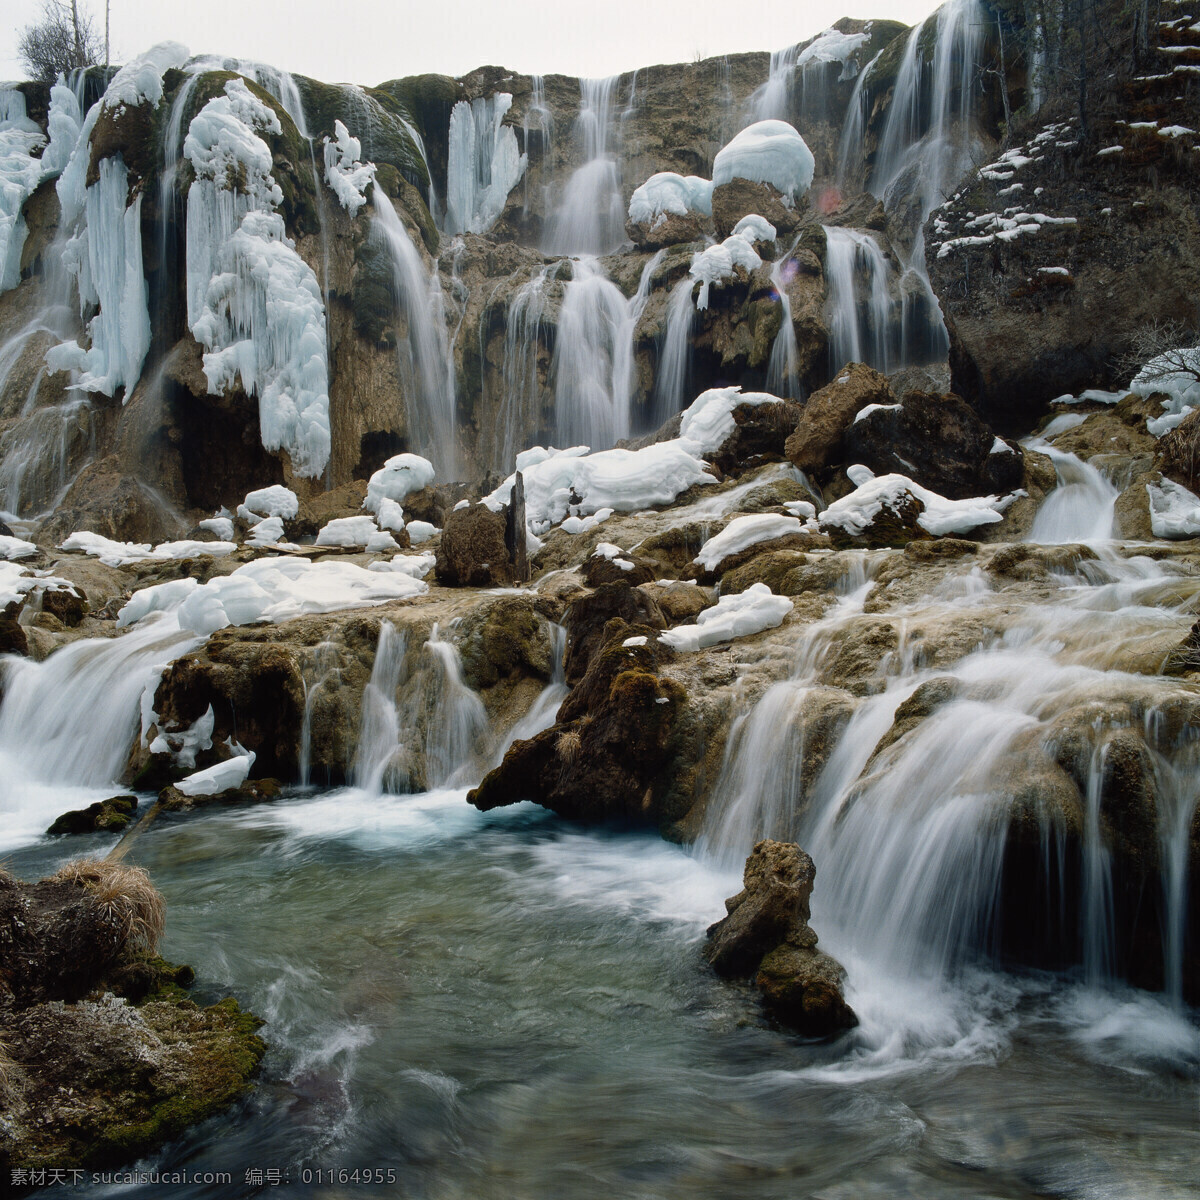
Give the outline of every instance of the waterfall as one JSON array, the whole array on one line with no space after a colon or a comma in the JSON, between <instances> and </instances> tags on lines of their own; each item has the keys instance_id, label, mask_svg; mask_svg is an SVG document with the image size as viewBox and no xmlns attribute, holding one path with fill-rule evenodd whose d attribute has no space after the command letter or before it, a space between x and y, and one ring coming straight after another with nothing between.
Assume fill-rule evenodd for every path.
<instances>
[{"instance_id":1,"label":"waterfall","mask_svg":"<svg viewBox=\"0 0 1200 1200\"><path fill-rule=\"evenodd\" d=\"M202 640L170 616L144 621L120 637L81 640L62 647L42 663L14 657L0 660L4 684L0 706L0 774L5 780L0 809L4 816L4 841L9 847L36 839L60 813L110 795L118 788L137 734L149 724L154 693L165 667Z\"/></svg>"},{"instance_id":2,"label":"waterfall","mask_svg":"<svg viewBox=\"0 0 1200 1200\"><path fill-rule=\"evenodd\" d=\"M802 399L802 389L798 371L799 353L787 287L788 280L797 268L791 256L794 251L794 245L787 255L783 255L773 264L770 277L782 309L782 316L780 328L773 342L768 365L766 389L773 394L795 400Z\"/></svg>"},{"instance_id":3,"label":"waterfall","mask_svg":"<svg viewBox=\"0 0 1200 1200\"><path fill-rule=\"evenodd\" d=\"M603 79L580 79L581 107L575 126L575 135L582 151L582 163L573 173L555 210L547 223L546 252L555 255L602 255L615 251L624 241L625 210L621 195L619 162L608 150L612 94L619 77L613 76Z\"/></svg>"},{"instance_id":4,"label":"waterfall","mask_svg":"<svg viewBox=\"0 0 1200 1200\"><path fill-rule=\"evenodd\" d=\"M771 119L789 121L793 77L800 49L800 45L793 45L784 49L771 52L768 79L751 95L749 103L750 110L746 124Z\"/></svg>"},{"instance_id":5,"label":"waterfall","mask_svg":"<svg viewBox=\"0 0 1200 1200\"><path fill-rule=\"evenodd\" d=\"M996 903L1001 895L1013 797L1023 794L1036 763L1054 759L1055 718L1108 697L1112 683L1110 647L1134 621L1151 619L1159 629L1163 590L1179 583L1178 569L1142 559L1130 562L1113 555L1058 583L1059 593L1012 612L993 600L983 573L972 571L904 612L897 649L883 657L859 697L821 682L828 665L839 652L850 624L861 619L866 588L845 594L829 615L803 631L792 679L768 688L734 724L698 850L733 865L764 835L798 840L819 865L812 917L830 951L894 981L943 978L999 951ZM1111 979L1115 967L1113 879L1101 802L1108 734L1141 721L1135 707L1071 726L1084 732L1077 812L1037 798L1031 832L1046 875L1014 881L1027 896L1044 896L1046 928L1065 932L1060 952L1075 955L1088 980L1099 985ZM1197 738L1187 729L1170 745L1150 703L1144 731L1154 774L1160 846L1164 968L1169 996L1181 996L1189 830L1196 807ZM911 621L934 629L939 611L967 603L1001 627L951 666L923 667L921 644L908 644L903 627ZM892 733L899 707L935 677L945 697L918 725ZM1077 819L1079 872L1064 870L1064 832ZM1175 700L1175 684L1130 675L1159 690L1166 711ZM1175 618L1187 612L1192 589L1170 598ZM1078 920L1077 942L1061 922L1068 901Z\"/></svg>"},{"instance_id":6,"label":"waterfall","mask_svg":"<svg viewBox=\"0 0 1200 1200\"><path fill-rule=\"evenodd\" d=\"M1028 444L1030 448L1049 456L1054 463L1059 484L1046 498L1036 516L1028 537L1029 541L1042 544L1056 544L1104 541L1112 538L1115 506L1119 491L1095 467L1072 454L1060 451L1038 439L1032 439Z\"/></svg>"},{"instance_id":7,"label":"waterfall","mask_svg":"<svg viewBox=\"0 0 1200 1200\"><path fill-rule=\"evenodd\" d=\"M847 108L839 145L836 185L840 189L846 189L851 174L861 158L867 115L867 93L864 86L881 54L882 49L870 61L857 77Z\"/></svg>"},{"instance_id":8,"label":"waterfall","mask_svg":"<svg viewBox=\"0 0 1200 1200\"><path fill-rule=\"evenodd\" d=\"M543 75L531 75L531 94L522 124L525 150L530 162L537 161L548 166L552 159L554 126L553 115L545 101ZM530 206L530 174L527 168L525 176L523 215L528 217ZM548 209L547 199L549 192L548 186L543 186L543 207ZM536 134L538 152L535 159L531 146Z\"/></svg>"},{"instance_id":9,"label":"waterfall","mask_svg":"<svg viewBox=\"0 0 1200 1200\"><path fill-rule=\"evenodd\" d=\"M543 386L539 371L539 359L546 333L551 326L547 320L548 284L556 277L560 264L554 262L542 266L513 296L507 313L503 365L503 390L492 467L503 474L510 472L517 455L541 426Z\"/></svg>"},{"instance_id":10,"label":"waterfall","mask_svg":"<svg viewBox=\"0 0 1200 1200\"><path fill-rule=\"evenodd\" d=\"M679 280L672 289L668 300L666 329L659 357L655 382L654 403L651 425L655 430L682 410L688 402L688 380L690 369L695 308L693 300L694 281L690 275Z\"/></svg>"},{"instance_id":11,"label":"waterfall","mask_svg":"<svg viewBox=\"0 0 1200 1200\"><path fill-rule=\"evenodd\" d=\"M618 288L607 278L597 260L582 257L573 262L573 278L566 286L559 318L553 364L557 437L560 445L586 444L593 449L606 449L630 434L633 381L633 343L635 327L647 301L651 276L661 262L665 251L659 251L643 268L637 293L628 302Z\"/></svg>"},{"instance_id":12,"label":"waterfall","mask_svg":"<svg viewBox=\"0 0 1200 1200\"><path fill-rule=\"evenodd\" d=\"M895 369L892 351L892 311L891 268L879 245L868 232L826 226L826 257L825 270L828 288L829 362L831 379L848 362L862 362L884 373Z\"/></svg>"},{"instance_id":13,"label":"waterfall","mask_svg":"<svg viewBox=\"0 0 1200 1200\"><path fill-rule=\"evenodd\" d=\"M934 15L913 29L906 43L869 186L892 213L914 195L918 201L912 246L902 259L903 334L905 347L921 347L930 361L946 357L950 342L925 267L923 224L933 209L945 199L946 192L972 165L972 151L977 141L973 125L974 99L979 86L979 63L985 35L986 17L979 0L949 0ZM926 63L922 42L927 24L936 19L931 63Z\"/></svg>"},{"instance_id":14,"label":"waterfall","mask_svg":"<svg viewBox=\"0 0 1200 1200\"><path fill-rule=\"evenodd\" d=\"M444 479L452 478L457 468L455 384L440 281L436 270L427 275L421 257L390 200L379 186L373 190L375 217L374 227L390 254L393 266L393 297L407 330L397 338L397 352L407 409L408 447L431 459Z\"/></svg>"},{"instance_id":15,"label":"waterfall","mask_svg":"<svg viewBox=\"0 0 1200 1200\"><path fill-rule=\"evenodd\" d=\"M478 695L463 682L457 647L441 638L436 623L427 641L414 652L410 651L407 635L386 620L382 624L371 676L363 695L358 747L352 774L353 785L371 793L402 792L466 785L478 775L477 756L489 728L486 713Z\"/></svg>"},{"instance_id":16,"label":"waterfall","mask_svg":"<svg viewBox=\"0 0 1200 1200\"><path fill-rule=\"evenodd\" d=\"M28 518L51 509L72 481L80 466L91 457L95 447L92 403L86 396L71 398L61 404L29 411L29 400L36 398L36 381L21 418L0 436L0 512Z\"/></svg>"}]
</instances>

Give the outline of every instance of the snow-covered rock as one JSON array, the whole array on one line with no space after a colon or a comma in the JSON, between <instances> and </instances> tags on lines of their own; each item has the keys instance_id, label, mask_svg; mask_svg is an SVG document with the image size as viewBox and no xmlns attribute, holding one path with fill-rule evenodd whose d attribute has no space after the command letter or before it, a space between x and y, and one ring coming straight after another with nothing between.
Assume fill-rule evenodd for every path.
<instances>
[{"instance_id":1,"label":"snow-covered rock","mask_svg":"<svg viewBox=\"0 0 1200 1200\"><path fill-rule=\"evenodd\" d=\"M786 197L798 198L807 192L812 183L815 167L814 156L796 129L785 121L767 120L755 123L738 133L715 157L713 167L713 185L719 186L738 178L769 184Z\"/></svg>"},{"instance_id":2,"label":"snow-covered rock","mask_svg":"<svg viewBox=\"0 0 1200 1200\"><path fill-rule=\"evenodd\" d=\"M415 454L403 453L388 459L382 468L371 474L363 507L377 514L381 512L381 502L386 498L402 505L407 496L423 489L431 483L435 476L435 469L429 460Z\"/></svg>"},{"instance_id":3,"label":"snow-covered rock","mask_svg":"<svg viewBox=\"0 0 1200 1200\"><path fill-rule=\"evenodd\" d=\"M793 609L793 602L788 598L775 595L760 581L739 594L722 597L715 606L700 613L695 624L677 626L659 635L661 641L679 651L696 651L737 638L749 636L780 625Z\"/></svg>"},{"instance_id":4,"label":"snow-covered rock","mask_svg":"<svg viewBox=\"0 0 1200 1200\"><path fill-rule=\"evenodd\" d=\"M630 222L654 226L668 214L683 216L693 213L712 215L712 182L696 176L684 176L666 170L652 175L632 193L628 208Z\"/></svg>"},{"instance_id":5,"label":"snow-covered rock","mask_svg":"<svg viewBox=\"0 0 1200 1200\"><path fill-rule=\"evenodd\" d=\"M804 530L806 524L794 516L783 516L775 514L757 514L735 518L718 534L708 539L693 562L707 571L712 571L724 560L756 544L799 533Z\"/></svg>"}]
</instances>

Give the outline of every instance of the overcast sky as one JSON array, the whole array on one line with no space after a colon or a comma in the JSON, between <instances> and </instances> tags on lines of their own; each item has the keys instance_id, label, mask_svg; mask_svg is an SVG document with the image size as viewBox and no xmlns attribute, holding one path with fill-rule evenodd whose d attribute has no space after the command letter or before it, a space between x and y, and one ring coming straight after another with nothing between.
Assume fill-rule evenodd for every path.
<instances>
[{"instance_id":1,"label":"overcast sky","mask_svg":"<svg viewBox=\"0 0 1200 1200\"><path fill-rule=\"evenodd\" d=\"M780 48L804 40L844 15L896 19L912 24L936 8L936 0L862 0L860 9L848 0L621 0L492 0L286 0L111 0L112 62L123 62L163 39L180 40L194 53L208 52L253 59L329 81L374 84L390 78L430 71L459 76L482 64L506 65L521 73L603 76L657 63L683 61L746 50ZM19 31L39 17L42 0L6 0L0 39L0 79L22 77L16 50ZM93 14L102 33L105 0L79 0Z\"/></svg>"}]
</instances>

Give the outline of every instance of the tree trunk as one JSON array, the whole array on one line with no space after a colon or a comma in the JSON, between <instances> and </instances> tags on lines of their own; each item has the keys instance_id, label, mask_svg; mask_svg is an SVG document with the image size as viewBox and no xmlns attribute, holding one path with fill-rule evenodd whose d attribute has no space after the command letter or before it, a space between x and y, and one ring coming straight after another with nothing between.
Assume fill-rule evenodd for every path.
<instances>
[{"instance_id":1,"label":"tree trunk","mask_svg":"<svg viewBox=\"0 0 1200 1200\"><path fill-rule=\"evenodd\" d=\"M78 0L71 0L71 9L74 44L75 65L80 68L86 66L82 33L78 9Z\"/></svg>"}]
</instances>

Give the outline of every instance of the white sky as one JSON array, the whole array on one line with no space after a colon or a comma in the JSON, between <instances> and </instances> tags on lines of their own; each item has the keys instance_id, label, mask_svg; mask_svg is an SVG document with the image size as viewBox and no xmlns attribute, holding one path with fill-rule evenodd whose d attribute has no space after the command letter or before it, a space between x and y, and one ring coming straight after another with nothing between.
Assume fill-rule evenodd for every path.
<instances>
[{"instance_id":1,"label":"white sky","mask_svg":"<svg viewBox=\"0 0 1200 1200\"><path fill-rule=\"evenodd\" d=\"M933 0L646 0L383 0L111 0L112 62L123 62L162 40L180 40L194 53L209 52L254 59L331 82L349 81L367 85L410 74L435 72L458 76L485 64L503 65L522 73L604 76L644 66L748 50L771 50L804 40L844 15L896 19L911 25L938 6ZM16 50L19 31L39 17L42 0L6 0L0 30L0 79L22 77ZM104 0L80 0L94 15L103 29Z\"/></svg>"}]
</instances>

